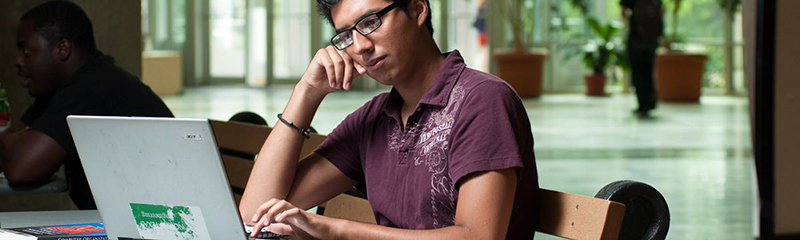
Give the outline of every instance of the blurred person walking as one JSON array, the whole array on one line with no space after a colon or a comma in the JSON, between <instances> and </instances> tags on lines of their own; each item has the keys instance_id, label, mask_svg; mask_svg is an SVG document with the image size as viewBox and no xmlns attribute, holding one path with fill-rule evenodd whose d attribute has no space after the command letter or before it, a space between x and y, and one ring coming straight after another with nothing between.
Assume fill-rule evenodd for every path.
<instances>
[{"instance_id":1,"label":"blurred person walking","mask_svg":"<svg viewBox=\"0 0 800 240\"><path fill-rule=\"evenodd\" d=\"M649 117L649 112L657 107L657 93L654 86L654 66L656 50L659 40L663 34L663 10L661 0L620 0L623 18L628 19L630 24L626 50L630 62L632 81L637 97L638 107L632 112L640 117Z\"/></svg>"}]
</instances>

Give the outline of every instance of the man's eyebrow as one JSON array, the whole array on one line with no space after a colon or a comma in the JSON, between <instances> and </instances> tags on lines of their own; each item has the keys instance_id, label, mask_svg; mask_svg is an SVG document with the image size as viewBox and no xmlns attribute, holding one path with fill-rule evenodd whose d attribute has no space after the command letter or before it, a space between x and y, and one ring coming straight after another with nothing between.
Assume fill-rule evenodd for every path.
<instances>
[{"instance_id":1,"label":"man's eyebrow","mask_svg":"<svg viewBox=\"0 0 800 240\"><path fill-rule=\"evenodd\" d=\"M372 10L368 11L361 15L355 23L356 24L368 16L376 13L380 10L377 9ZM353 27L352 26L348 27L336 28L336 33L338 34L342 32L347 31Z\"/></svg>"},{"instance_id":2,"label":"man's eyebrow","mask_svg":"<svg viewBox=\"0 0 800 240\"><path fill-rule=\"evenodd\" d=\"M17 47L22 48L25 46L25 42L23 41L18 41L16 44Z\"/></svg>"}]
</instances>

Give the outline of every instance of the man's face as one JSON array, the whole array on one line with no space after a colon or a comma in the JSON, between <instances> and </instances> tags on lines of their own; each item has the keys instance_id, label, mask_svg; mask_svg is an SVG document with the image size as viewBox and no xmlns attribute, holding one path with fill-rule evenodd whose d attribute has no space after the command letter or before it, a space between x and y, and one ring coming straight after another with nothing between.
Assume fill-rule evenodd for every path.
<instances>
[{"instance_id":1,"label":"man's face","mask_svg":"<svg viewBox=\"0 0 800 240\"><path fill-rule=\"evenodd\" d=\"M15 61L19 76L23 77L22 87L28 88L29 94L34 97L46 96L52 94L61 82L59 78L64 75L59 74L62 64L53 57L56 50L53 44L50 44L47 40L34 30L35 26L33 22L29 21L21 21L18 27L17 40L18 53Z\"/></svg>"},{"instance_id":2,"label":"man's face","mask_svg":"<svg viewBox=\"0 0 800 240\"><path fill-rule=\"evenodd\" d=\"M356 31L352 31L353 44L345 49L352 59L366 68L368 75L386 85L394 85L398 83L398 73L407 72L403 68L408 68L413 59L413 33L418 30L415 22L402 8L398 7L382 16L381 20L382 24L378 29L366 36L362 35ZM348 29L355 25L357 21L368 14L378 12L392 3L384 0L343 0L332 8L331 15L336 29Z\"/></svg>"}]
</instances>

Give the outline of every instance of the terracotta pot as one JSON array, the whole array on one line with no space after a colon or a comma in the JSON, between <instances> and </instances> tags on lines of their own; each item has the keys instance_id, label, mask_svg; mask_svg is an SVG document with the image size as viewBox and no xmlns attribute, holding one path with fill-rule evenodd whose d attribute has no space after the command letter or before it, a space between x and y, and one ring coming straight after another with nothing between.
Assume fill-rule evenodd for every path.
<instances>
[{"instance_id":1,"label":"terracotta pot","mask_svg":"<svg viewBox=\"0 0 800 240\"><path fill-rule=\"evenodd\" d=\"M513 52L511 53L498 53L494 55L498 68L498 76L508 82L515 90L521 98L539 97L542 93L542 83L543 67L546 56L546 54L522 52Z\"/></svg>"},{"instance_id":2,"label":"terracotta pot","mask_svg":"<svg viewBox=\"0 0 800 240\"><path fill-rule=\"evenodd\" d=\"M584 79L587 87L586 96L605 96L609 95L605 92L606 76L604 75L587 75Z\"/></svg>"},{"instance_id":3,"label":"terracotta pot","mask_svg":"<svg viewBox=\"0 0 800 240\"><path fill-rule=\"evenodd\" d=\"M656 83L659 99L663 101L680 102L698 102L701 95L702 83L702 78L705 70L705 66L708 56L701 54L669 53L657 56L655 64L656 78Z\"/></svg>"}]
</instances>

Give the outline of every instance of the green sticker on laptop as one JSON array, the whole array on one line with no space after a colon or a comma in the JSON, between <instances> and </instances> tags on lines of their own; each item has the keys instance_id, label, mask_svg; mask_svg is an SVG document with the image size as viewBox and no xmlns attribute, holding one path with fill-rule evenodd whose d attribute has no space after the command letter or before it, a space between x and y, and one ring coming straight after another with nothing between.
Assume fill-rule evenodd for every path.
<instances>
[{"instance_id":1,"label":"green sticker on laptop","mask_svg":"<svg viewBox=\"0 0 800 240\"><path fill-rule=\"evenodd\" d=\"M151 239L205 239L210 240L210 236L200 208L193 206L180 206L158 205L138 203L130 203L130 205L138 231L142 238Z\"/></svg>"}]
</instances>

